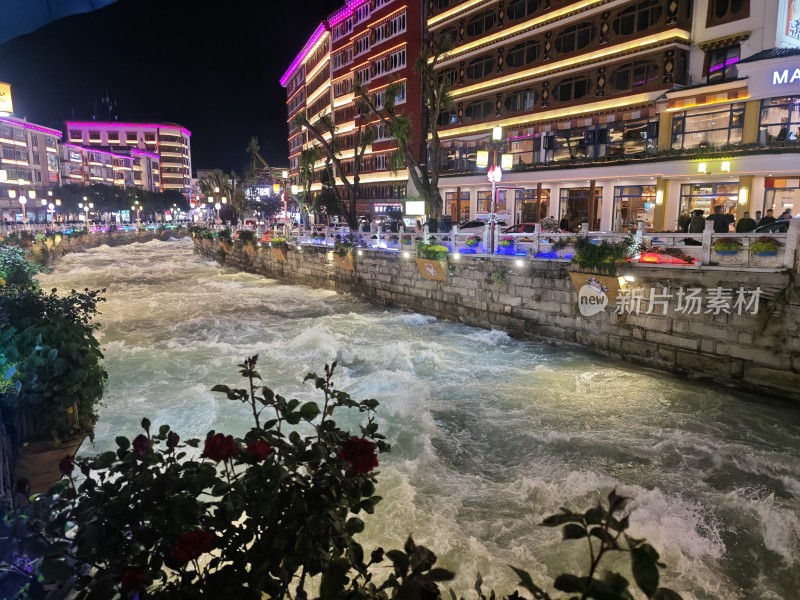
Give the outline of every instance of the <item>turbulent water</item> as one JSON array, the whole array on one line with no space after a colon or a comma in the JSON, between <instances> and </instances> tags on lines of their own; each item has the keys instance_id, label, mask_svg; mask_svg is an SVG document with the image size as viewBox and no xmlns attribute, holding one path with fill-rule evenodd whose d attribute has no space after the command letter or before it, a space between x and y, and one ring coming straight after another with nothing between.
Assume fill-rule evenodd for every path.
<instances>
[{"instance_id":1,"label":"turbulent water","mask_svg":"<svg viewBox=\"0 0 800 600\"><path fill-rule=\"evenodd\" d=\"M208 391L214 383L239 383L235 365L249 354L260 354L260 370L272 388L289 397L314 397L302 376L338 358L337 385L359 398L377 397L381 427L394 445L392 454L381 457L379 494L384 497L362 540L365 546L400 547L409 533L439 554L442 564L458 571L455 588L467 594L478 571L498 591L511 592L516 581L507 564L526 568L544 585L565 567L576 572L586 566L583 542L560 542L558 532L536 525L563 505L583 509L614 487L635 499L631 533L649 538L669 566L661 581L688 599L736 598L781 600L800 597L800 406L743 395L585 354L512 339L502 332L481 330L410 313L376 308L346 295L296 286L225 269L194 256L187 240L98 249L65 257L54 273L41 277L43 288L108 288L98 321L110 379L97 430L96 451L111 449L118 434L135 434L139 420L146 415L156 424L168 423L184 437L203 436L211 429L240 435L251 424L243 407Z\"/></svg>"}]
</instances>

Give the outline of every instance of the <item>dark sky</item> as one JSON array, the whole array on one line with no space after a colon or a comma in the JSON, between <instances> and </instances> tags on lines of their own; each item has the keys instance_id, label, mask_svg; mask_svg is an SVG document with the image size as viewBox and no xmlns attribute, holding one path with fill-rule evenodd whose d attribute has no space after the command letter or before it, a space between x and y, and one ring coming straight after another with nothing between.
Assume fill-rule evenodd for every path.
<instances>
[{"instance_id":1,"label":"dark sky","mask_svg":"<svg viewBox=\"0 0 800 600\"><path fill-rule=\"evenodd\" d=\"M154 120L180 123L192 131L193 168L241 169L247 160L246 148L251 136L258 136L265 159L276 166L287 165L285 92L278 80L320 21L342 4L344 0L229 0L213 3L206 0L122 0L94 12L67 17L0 45L0 81L11 83L16 116L59 128L66 119L90 119L97 105L97 119L104 118L98 99L108 94L116 103L118 120ZM13 0L22 4L29 0Z\"/></svg>"}]
</instances>

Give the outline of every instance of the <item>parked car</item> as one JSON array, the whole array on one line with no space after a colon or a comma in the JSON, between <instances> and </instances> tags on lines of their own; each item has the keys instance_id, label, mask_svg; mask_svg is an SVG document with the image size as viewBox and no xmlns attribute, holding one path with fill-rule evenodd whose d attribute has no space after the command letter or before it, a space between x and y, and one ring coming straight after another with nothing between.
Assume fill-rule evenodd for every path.
<instances>
[{"instance_id":1,"label":"parked car","mask_svg":"<svg viewBox=\"0 0 800 600\"><path fill-rule=\"evenodd\" d=\"M502 230L501 233L505 234L526 233L533 233L535 230L535 223L521 223L519 224L513 225Z\"/></svg>"},{"instance_id":2,"label":"parked car","mask_svg":"<svg viewBox=\"0 0 800 600\"><path fill-rule=\"evenodd\" d=\"M788 231L790 220L778 220L772 223L757 227L752 233L785 233Z\"/></svg>"},{"instance_id":3,"label":"parked car","mask_svg":"<svg viewBox=\"0 0 800 600\"><path fill-rule=\"evenodd\" d=\"M468 221L458 225L458 229L459 233L483 233L484 229L486 225L486 221L478 220L471 221ZM495 224L502 230L508 226L505 221L499 221Z\"/></svg>"}]
</instances>

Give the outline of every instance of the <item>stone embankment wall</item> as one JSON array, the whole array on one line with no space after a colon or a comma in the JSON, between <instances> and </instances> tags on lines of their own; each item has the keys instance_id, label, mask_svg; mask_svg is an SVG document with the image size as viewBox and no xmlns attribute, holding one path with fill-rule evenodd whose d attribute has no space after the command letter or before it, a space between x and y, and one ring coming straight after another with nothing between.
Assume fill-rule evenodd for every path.
<instances>
[{"instance_id":1,"label":"stone embankment wall","mask_svg":"<svg viewBox=\"0 0 800 600\"><path fill-rule=\"evenodd\" d=\"M640 314L618 314L612 307L587 318L577 311L577 295L568 271L569 263L518 261L463 256L449 263L446 282L421 279L415 261L397 254L367 252L356 258L354 271L335 266L327 249L311 247L288 252L284 262L271 249L194 239L196 251L207 258L220 260L227 266L289 282L344 291L383 305L401 308L484 328L498 328L515 335L576 345L608 356L692 377L700 377L724 384L800 400L800 297L791 272L744 272L735 270L627 268L641 288L686 288L760 288L764 291L757 314L714 313L685 314L670 307L665 314L645 314L646 304Z\"/></svg>"}]
</instances>

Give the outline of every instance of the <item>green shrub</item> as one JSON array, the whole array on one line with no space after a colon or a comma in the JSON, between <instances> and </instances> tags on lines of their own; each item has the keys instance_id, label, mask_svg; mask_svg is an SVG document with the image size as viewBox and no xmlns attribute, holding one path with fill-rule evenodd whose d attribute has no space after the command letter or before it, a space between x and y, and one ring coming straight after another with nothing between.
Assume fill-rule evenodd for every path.
<instances>
[{"instance_id":1,"label":"green shrub","mask_svg":"<svg viewBox=\"0 0 800 600\"><path fill-rule=\"evenodd\" d=\"M9 286L17 286L25 288L38 286L34 278L36 274L45 271L44 266L31 260L30 252L15 245L4 244L0 246L0 278Z\"/></svg>"},{"instance_id":2,"label":"green shrub","mask_svg":"<svg viewBox=\"0 0 800 600\"><path fill-rule=\"evenodd\" d=\"M603 240L598 242L589 236L577 236L574 246L576 251L572 261L585 269L591 269L611 275L615 275L617 266L640 251L641 247L636 241L633 235L629 235L625 240L614 242Z\"/></svg>"},{"instance_id":3,"label":"green shrub","mask_svg":"<svg viewBox=\"0 0 800 600\"><path fill-rule=\"evenodd\" d=\"M442 245L434 244L419 243L417 246L417 255L421 258L432 260L447 260L449 251L447 247Z\"/></svg>"},{"instance_id":4,"label":"green shrub","mask_svg":"<svg viewBox=\"0 0 800 600\"><path fill-rule=\"evenodd\" d=\"M254 243L256 235L254 230L243 229L238 231L237 238L241 243Z\"/></svg>"},{"instance_id":5,"label":"green shrub","mask_svg":"<svg viewBox=\"0 0 800 600\"><path fill-rule=\"evenodd\" d=\"M754 240L750 243L749 250L752 253L768 253L777 252L780 243L774 238L767 236L763 236Z\"/></svg>"},{"instance_id":6,"label":"green shrub","mask_svg":"<svg viewBox=\"0 0 800 600\"><path fill-rule=\"evenodd\" d=\"M716 240L712 243L711 248L715 251L728 252L741 250L743 246L738 240L732 239L721 238Z\"/></svg>"}]
</instances>

